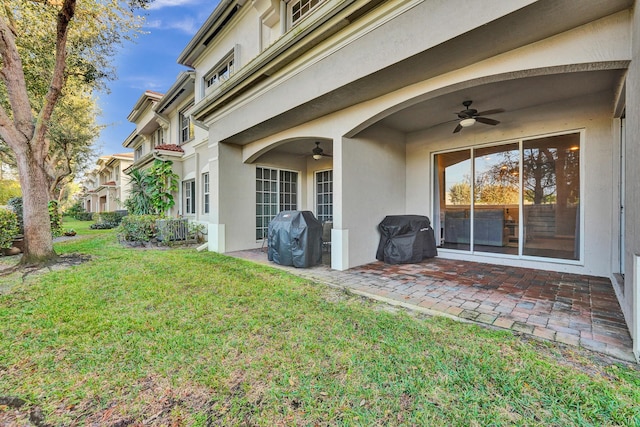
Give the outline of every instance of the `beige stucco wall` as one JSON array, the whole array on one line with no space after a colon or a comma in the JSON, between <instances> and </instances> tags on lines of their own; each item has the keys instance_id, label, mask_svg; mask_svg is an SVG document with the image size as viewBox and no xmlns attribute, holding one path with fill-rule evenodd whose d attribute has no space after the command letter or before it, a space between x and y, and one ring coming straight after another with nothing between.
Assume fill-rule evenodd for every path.
<instances>
[{"instance_id":1,"label":"beige stucco wall","mask_svg":"<svg viewBox=\"0 0 640 427\"><path fill-rule=\"evenodd\" d=\"M196 96L196 101L205 96L208 92L205 88L203 78L208 73L231 51L235 49L234 68L237 70L254 58L259 52L259 17L255 8L249 4L238 12L238 16L234 17L234 25L225 27L195 64L196 70L195 90Z\"/></svg>"},{"instance_id":2,"label":"beige stucco wall","mask_svg":"<svg viewBox=\"0 0 640 427\"><path fill-rule=\"evenodd\" d=\"M405 201L406 186L405 173L406 166L404 134L378 126L374 126L356 137L343 140L341 146L341 163L333 166L341 171L341 198L334 201L335 216L334 221L336 230L348 230L349 246L340 250L348 250L349 265L360 265L375 260L375 253L379 241L378 224L388 215L406 214Z\"/></svg>"}]
</instances>

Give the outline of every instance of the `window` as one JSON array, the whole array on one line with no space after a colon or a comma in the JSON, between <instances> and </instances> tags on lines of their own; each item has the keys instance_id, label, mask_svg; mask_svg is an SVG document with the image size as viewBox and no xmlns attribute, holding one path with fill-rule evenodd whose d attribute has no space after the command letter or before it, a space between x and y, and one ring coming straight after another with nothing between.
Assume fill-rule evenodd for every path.
<instances>
[{"instance_id":1,"label":"window","mask_svg":"<svg viewBox=\"0 0 640 427\"><path fill-rule=\"evenodd\" d=\"M229 54L213 68L210 72L206 74L204 78L205 86L207 89L211 87L216 86L217 84L226 80L233 74L234 70L234 53L233 51Z\"/></svg>"},{"instance_id":2,"label":"window","mask_svg":"<svg viewBox=\"0 0 640 427\"><path fill-rule=\"evenodd\" d=\"M281 211L288 210L297 210L297 196L298 172L287 171L260 167L256 167L256 239L261 240L266 236L269 222Z\"/></svg>"},{"instance_id":3,"label":"window","mask_svg":"<svg viewBox=\"0 0 640 427\"><path fill-rule=\"evenodd\" d=\"M152 135L152 142L154 147L165 144L164 143L164 131L162 127L159 127Z\"/></svg>"},{"instance_id":4,"label":"window","mask_svg":"<svg viewBox=\"0 0 640 427\"><path fill-rule=\"evenodd\" d=\"M140 146L135 149L134 156L134 161L135 161L139 160L142 156L143 152L143 148L141 144Z\"/></svg>"},{"instance_id":5,"label":"window","mask_svg":"<svg viewBox=\"0 0 640 427\"><path fill-rule=\"evenodd\" d=\"M202 174L203 184L203 213L207 214L208 212L209 214L209 198L210 194L209 185L209 173L204 173Z\"/></svg>"},{"instance_id":6,"label":"window","mask_svg":"<svg viewBox=\"0 0 640 427\"><path fill-rule=\"evenodd\" d=\"M435 218L439 224L435 229L439 231L439 245L444 248L478 252L500 253L510 255L544 257L572 260L580 260L580 133L573 133L518 141L511 143L435 154Z\"/></svg>"},{"instance_id":7,"label":"window","mask_svg":"<svg viewBox=\"0 0 640 427\"><path fill-rule=\"evenodd\" d=\"M190 116L186 115L184 112L193 106L193 103L179 113L179 117L180 131L179 139L180 143L184 143L189 141L194 138L194 133L193 124L191 121Z\"/></svg>"},{"instance_id":8,"label":"window","mask_svg":"<svg viewBox=\"0 0 640 427\"><path fill-rule=\"evenodd\" d=\"M333 221L333 178L333 170L329 170L325 171L316 172L316 215L319 221L324 222L329 221Z\"/></svg>"},{"instance_id":9,"label":"window","mask_svg":"<svg viewBox=\"0 0 640 427\"><path fill-rule=\"evenodd\" d=\"M322 2L322 0L295 0L288 3L288 12L290 19L290 25L293 26L316 7L316 6Z\"/></svg>"},{"instance_id":10,"label":"window","mask_svg":"<svg viewBox=\"0 0 640 427\"><path fill-rule=\"evenodd\" d=\"M183 186L184 214L196 214L195 205L195 180L183 181Z\"/></svg>"},{"instance_id":11,"label":"window","mask_svg":"<svg viewBox=\"0 0 640 427\"><path fill-rule=\"evenodd\" d=\"M120 178L119 172L119 168L116 168L115 171L115 179L116 183L118 183Z\"/></svg>"}]
</instances>

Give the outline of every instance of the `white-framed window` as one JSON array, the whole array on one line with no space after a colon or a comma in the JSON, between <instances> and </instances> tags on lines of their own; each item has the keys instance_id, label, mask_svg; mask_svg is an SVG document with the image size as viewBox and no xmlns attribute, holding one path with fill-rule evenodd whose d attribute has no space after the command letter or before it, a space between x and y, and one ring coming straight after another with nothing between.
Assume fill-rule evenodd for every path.
<instances>
[{"instance_id":1,"label":"white-framed window","mask_svg":"<svg viewBox=\"0 0 640 427\"><path fill-rule=\"evenodd\" d=\"M141 145L135 149L134 156L134 161L136 161L140 159L142 157L143 153L143 146Z\"/></svg>"},{"instance_id":2,"label":"white-framed window","mask_svg":"<svg viewBox=\"0 0 640 427\"><path fill-rule=\"evenodd\" d=\"M215 86L224 81L228 79L233 73L235 69L235 59L234 50L232 50L219 62L204 76L204 80L205 90Z\"/></svg>"},{"instance_id":3,"label":"white-framed window","mask_svg":"<svg viewBox=\"0 0 640 427\"><path fill-rule=\"evenodd\" d=\"M184 214L188 215L196 213L195 202L195 179L190 180L183 182L183 192Z\"/></svg>"},{"instance_id":4,"label":"white-framed window","mask_svg":"<svg viewBox=\"0 0 640 427\"><path fill-rule=\"evenodd\" d=\"M190 141L194 136L194 131L193 124L190 118L185 112L194 105L190 104L179 113L179 120L180 130L179 141L181 144Z\"/></svg>"},{"instance_id":5,"label":"white-framed window","mask_svg":"<svg viewBox=\"0 0 640 427\"><path fill-rule=\"evenodd\" d=\"M119 182L120 177L119 172L119 168L116 168L115 171L115 181L118 182Z\"/></svg>"},{"instance_id":6,"label":"white-framed window","mask_svg":"<svg viewBox=\"0 0 640 427\"><path fill-rule=\"evenodd\" d=\"M327 170L325 171L319 171L315 173L316 189L316 215L319 221L323 222L333 221L333 170Z\"/></svg>"},{"instance_id":7,"label":"white-framed window","mask_svg":"<svg viewBox=\"0 0 640 427\"><path fill-rule=\"evenodd\" d=\"M203 213L205 214L209 213L210 194L209 179L209 173L208 172L202 174L203 187Z\"/></svg>"},{"instance_id":8,"label":"white-framed window","mask_svg":"<svg viewBox=\"0 0 640 427\"><path fill-rule=\"evenodd\" d=\"M154 147L165 144L164 143L164 131L162 127L160 127L155 131L153 132L152 137L152 142Z\"/></svg>"},{"instance_id":9,"label":"white-framed window","mask_svg":"<svg viewBox=\"0 0 640 427\"><path fill-rule=\"evenodd\" d=\"M290 27L296 25L300 20L306 16L320 4L324 0L293 0L288 3L287 8L288 15L289 19L289 23Z\"/></svg>"},{"instance_id":10,"label":"white-framed window","mask_svg":"<svg viewBox=\"0 0 640 427\"><path fill-rule=\"evenodd\" d=\"M260 240L266 237L269 222L281 211L288 210L297 210L298 192L298 172L262 167L256 167L256 239Z\"/></svg>"}]
</instances>

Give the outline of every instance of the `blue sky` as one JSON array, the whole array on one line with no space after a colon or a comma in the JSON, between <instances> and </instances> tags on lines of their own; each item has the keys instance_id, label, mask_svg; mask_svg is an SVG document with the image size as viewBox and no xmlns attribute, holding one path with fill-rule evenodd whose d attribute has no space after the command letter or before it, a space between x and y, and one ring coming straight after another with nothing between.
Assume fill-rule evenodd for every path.
<instances>
[{"instance_id":1,"label":"blue sky","mask_svg":"<svg viewBox=\"0 0 640 427\"><path fill-rule=\"evenodd\" d=\"M102 132L96 146L98 153L103 155L126 152L121 143L136 127L126 120L135 103L146 89L163 93L173 84L179 72L188 69L176 62L178 56L217 5L220 0L155 0L146 12L145 34L140 35L135 43L128 43L119 49L119 53L114 59L118 76L117 80L108 83L110 94L98 94L98 104L102 112L99 122L107 126Z\"/></svg>"}]
</instances>

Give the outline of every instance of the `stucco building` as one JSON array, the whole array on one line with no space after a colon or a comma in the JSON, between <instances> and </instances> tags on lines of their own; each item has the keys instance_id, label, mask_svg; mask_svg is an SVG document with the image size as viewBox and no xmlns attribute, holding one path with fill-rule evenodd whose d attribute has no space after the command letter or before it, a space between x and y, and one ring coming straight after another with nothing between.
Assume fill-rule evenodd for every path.
<instances>
[{"instance_id":1,"label":"stucco building","mask_svg":"<svg viewBox=\"0 0 640 427\"><path fill-rule=\"evenodd\" d=\"M87 174L83 182L84 190L84 194L82 200L83 206L87 212L107 212L124 209L124 202L129 196L130 183L128 178L124 172L133 162L133 153L121 153L103 156L100 156L96 163L96 167Z\"/></svg>"},{"instance_id":2,"label":"stucco building","mask_svg":"<svg viewBox=\"0 0 640 427\"><path fill-rule=\"evenodd\" d=\"M639 83L640 16L634 1L528 0L471 2L418 0L223 0L177 59L189 69L164 96L150 97L145 120L137 107L129 118L139 126L125 146L138 150L143 140L152 146L154 128L170 129L169 150L156 149L155 155L179 158L175 169L183 179L177 213L208 223L208 249L221 252L260 247L270 218L283 209L311 210L323 221L332 221L331 268L342 270L373 261L379 237L376 227L386 214L421 214L432 218L441 257L609 277L619 299L638 353L640 336L639 255L640 178L635 167L640 156Z\"/></svg>"}]
</instances>

